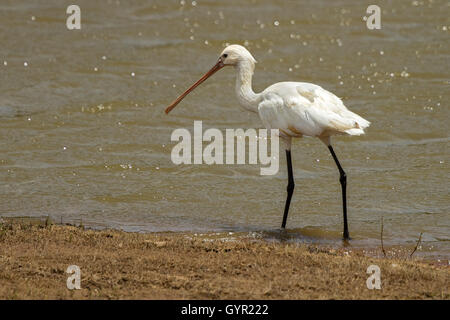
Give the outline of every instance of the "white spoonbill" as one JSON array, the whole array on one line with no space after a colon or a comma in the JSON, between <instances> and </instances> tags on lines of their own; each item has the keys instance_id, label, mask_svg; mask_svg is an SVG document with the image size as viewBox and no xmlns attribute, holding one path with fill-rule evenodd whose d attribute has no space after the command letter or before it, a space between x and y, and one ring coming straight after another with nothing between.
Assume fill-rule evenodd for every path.
<instances>
[{"instance_id":1,"label":"white spoonbill","mask_svg":"<svg viewBox=\"0 0 450 320\"><path fill-rule=\"evenodd\" d=\"M285 228L290 204L294 188L294 181L291 157L291 138L306 136L317 137L326 144L336 164L340 174L340 182L342 190L343 209L344 239L349 239L347 219L346 186L347 182L346 175L331 145L331 136L336 134L359 135L364 134L364 128L369 126L370 122L347 109L338 97L317 85L303 82L280 82L270 86L260 93L255 93L252 88L252 77L256 61L247 49L239 45L230 45L224 49L215 65L202 77L179 97L165 110L167 114L187 95L210 76L225 66L234 66L237 72L236 85L236 93L239 101L243 108L259 114L260 118L267 129L279 129L279 135L285 141L288 175L287 196L281 228Z\"/></svg>"}]
</instances>

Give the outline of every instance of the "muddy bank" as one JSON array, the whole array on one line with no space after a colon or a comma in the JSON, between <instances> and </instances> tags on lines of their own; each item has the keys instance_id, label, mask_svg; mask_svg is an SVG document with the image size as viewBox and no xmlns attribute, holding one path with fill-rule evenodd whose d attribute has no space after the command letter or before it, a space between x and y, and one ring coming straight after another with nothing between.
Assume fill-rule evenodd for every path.
<instances>
[{"instance_id":1,"label":"muddy bank","mask_svg":"<svg viewBox=\"0 0 450 320\"><path fill-rule=\"evenodd\" d=\"M360 251L350 251L287 243L277 243L251 239L240 239L236 241L227 241L219 235L201 237L184 233L159 233L149 234L129 233L113 230L95 231L73 226L54 225L50 223L32 223L25 221L4 221L0 225L0 299L323 299L449 299L450 267L412 259L392 259L368 257ZM81 290L68 290L66 284L69 275L65 271L69 265L78 265L81 270ZM368 267L374 264L381 268L381 290L369 290L366 284Z\"/></svg>"}]
</instances>

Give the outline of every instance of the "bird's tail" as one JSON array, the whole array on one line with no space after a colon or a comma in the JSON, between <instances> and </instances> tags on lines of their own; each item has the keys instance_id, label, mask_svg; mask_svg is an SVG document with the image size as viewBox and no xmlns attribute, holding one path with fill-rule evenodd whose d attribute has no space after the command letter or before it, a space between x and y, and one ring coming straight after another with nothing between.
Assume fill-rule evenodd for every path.
<instances>
[{"instance_id":1,"label":"bird's tail","mask_svg":"<svg viewBox=\"0 0 450 320\"><path fill-rule=\"evenodd\" d=\"M350 128L344 131L346 134L353 135L360 135L365 133L364 129L370 126L370 122L355 113L348 111L348 114L345 115L346 118L351 119L351 120L354 124L353 128Z\"/></svg>"}]
</instances>

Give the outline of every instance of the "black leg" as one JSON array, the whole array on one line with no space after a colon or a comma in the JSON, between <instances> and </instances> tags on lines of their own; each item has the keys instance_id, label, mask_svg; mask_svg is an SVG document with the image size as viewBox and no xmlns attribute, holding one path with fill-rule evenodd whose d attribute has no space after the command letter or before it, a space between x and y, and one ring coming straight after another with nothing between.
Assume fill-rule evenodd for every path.
<instances>
[{"instance_id":1,"label":"black leg","mask_svg":"<svg viewBox=\"0 0 450 320\"><path fill-rule=\"evenodd\" d=\"M287 196L282 224L281 228L285 228L289 209L290 204L295 185L294 183L293 172L292 167L291 154L290 150L286 150L286 154L288 173L288 174Z\"/></svg>"},{"instance_id":2,"label":"black leg","mask_svg":"<svg viewBox=\"0 0 450 320\"><path fill-rule=\"evenodd\" d=\"M347 220L347 208L346 193L346 189L347 181L346 174L342 168L331 145L328 146L328 147L335 162L338 168L340 175L340 182L342 190L343 210L343 217L344 227L343 236L345 240L349 240L349 234Z\"/></svg>"}]
</instances>

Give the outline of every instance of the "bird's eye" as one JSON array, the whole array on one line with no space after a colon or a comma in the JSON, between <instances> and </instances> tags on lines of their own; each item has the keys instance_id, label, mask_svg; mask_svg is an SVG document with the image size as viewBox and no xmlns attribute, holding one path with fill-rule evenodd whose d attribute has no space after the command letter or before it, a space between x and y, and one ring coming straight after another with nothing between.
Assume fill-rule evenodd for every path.
<instances>
[{"instance_id":1,"label":"bird's eye","mask_svg":"<svg viewBox=\"0 0 450 320\"><path fill-rule=\"evenodd\" d=\"M226 53L222 55L223 58L227 58L228 57L228 53L227 55Z\"/></svg>"}]
</instances>

